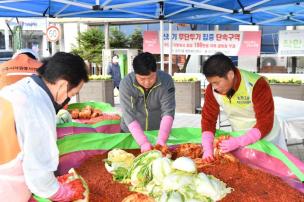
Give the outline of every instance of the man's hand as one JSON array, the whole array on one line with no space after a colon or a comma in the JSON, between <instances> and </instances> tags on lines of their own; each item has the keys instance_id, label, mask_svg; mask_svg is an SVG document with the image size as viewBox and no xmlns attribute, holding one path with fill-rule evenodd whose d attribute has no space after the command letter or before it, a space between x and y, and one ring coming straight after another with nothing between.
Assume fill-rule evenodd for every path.
<instances>
[{"instance_id":1,"label":"man's hand","mask_svg":"<svg viewBox=\"0 0 304 202\"><path fill-rule=\"evenodd\" d=\"M214 149L213 147L214 135L213 133L209 131L206 131L202 133L202 138L203 154L203 160L209 163L210 162L214 161L214 157L213 155Z\"/></svg>"},{"instance_id":2,"label":"man's hand","mask_svg":"<svg viewBox=\"0 0 304 202\"><path fill-rule=\"evenodd\" d=\"M234 150L235 150L242 146L239 144L239 140L238 139L234 137L230 137L228 140L224 140L219 144L221 152L223 153L227 153Z\"/></svg>"},{"instance_id":3,"label":"man's hand","mask_svg":"<svg viewBox=\"0 0 304 202\"><path fill-rule=\"evenodd\" d=\"M74 190L73 201L76 200L80 199L84 199L85 196L82 194L85 192L85 188L84 188L81 180L79 179L75 179L77 180L74 180L68 183L69 185L70 187L71 185L72 190Z\"/></svg>"},{"instance_id":4,"label":"man's hand","mask_svg":"<svg viewBox=\"0 0 304 202\"><path fill-rule=\"evenodd\" d=\"M163 116L161 121L160 126L158 137L156 144L158 144L162 146L165 146L167 141L173 124L173 120L174 120L172 116L166 115L164 116Z\"/></svg>"},{"instance_id":5,"label":"man's hand","mask_svg":"<svg viewBox=\"0 0 304 202\"><path fill-rule=\"evenodd\" d=\"M148 151L150 151L152 148L152 144L151 146L150 142L145 142L145 143L141 145L141 151L142 153Z\"/></svg>"},{"instance_id":6,"label":"man's hand","mask_svg":"<svg viewBox=\"0 0 304 202\"><path fill-rule=\"evenodd\" d=\"M208 151L204 151L203 156L203 160L209 163L213 161L214 161L213 151L207 150Z\"/></svg>"},{"instance_id":7,"label":"man's hand","mask_svg":"<svg viewBox=\"0 0 304 202\"><path fill-rule=\"evenodd\" d=\"M250 144L252 144L259 140L261 138L261 134L259 129L255 128L252 128L245 134L241 136L237 137L232 137L227 140L223 140L220 144L220 148L222 153L227 153L235 150L241 148L239 147L244 147Z\"/></svg>"},{"instance_id":8,"label":"man's hand","mask_svg":"<svg viewBox=\"0 0 304 202\"><path fill-rule=\"evenodd\" d=\"M134 120L133 122L128 125L128 129L129 129L132 135L136 141L139 146L140 144L141 150L141 152L145 152L151 150L152 148L152 146L145 135L138 121Z\"/></svg>"},{"instance_id":9,"label":"man's hand","mask_svg":"<svg viewBox=\"0 0 304 202\"><path fill-rule=\"evenodd\" d=\"M162 139L159 138L156 143L156 145L166 146L164 145L166 145L166 141Z\"/></svg>"},{"instance_id":10,"label":"man's hand","mask_svg":"<svg viewBox=\"0 0 304 202\"><path fill-rule=\"evenodd\" d=\"M71 182L65 183L59 181L59 188L57 192L52 196L49 198L53 201L57 201L64 202L72 201L80 199L84 199L85 196L83 195L85 191L85 189L80 179L76 179L72 181Z\"/></svg>"}]
</instances>

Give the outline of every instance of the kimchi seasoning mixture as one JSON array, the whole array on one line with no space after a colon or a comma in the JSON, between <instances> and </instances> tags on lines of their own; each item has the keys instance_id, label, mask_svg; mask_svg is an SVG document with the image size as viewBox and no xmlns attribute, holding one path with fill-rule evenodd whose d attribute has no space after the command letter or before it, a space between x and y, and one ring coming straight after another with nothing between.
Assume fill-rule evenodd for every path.
<instances>
[{"instance_id":1,"label":"kimchi seasoning mixture","mask_svg":"<svg viewBox=\"0 0 304 202\"><path fill-rule=\"evenodd\" d=\"M279 178L263 172L257 169L253 169L237 161L233 162L224 159L220 159L209 165L203 166L198 170L212 175L213 175L235 190L220 201L225 202L238 202L242 201L251 202L263 201L268 202L275 202L279 201L284 202L299 202L304 201L304 194L294 189ZM112 181L112 175L105 170L103 159L107 159L107 154L103 154L92 157L86 161L76 170L86 181L90 190L90 202L121 202L126 197L134 193L129 191L127 185ZM138 150L128 150L126 151L137 155L141 152Z\"/></svg>"},{"instance_id":2,"label":"kimchi seasoning mixture","mask_svg":"<svg viewBox=\"0 0 304 202\"><path fill-rule=\"evenodd\" d=\"M220 201L225 202L241 202L239 201L254 202L260 201L267 202L273 202L278 201L285 202L298 201L296 202L304 201L304 194L295 189L291 187L279 178L264 172L257 169L254 169L246 165L239 162L233 163L229 161L217 161L211 166L205 166L199 170L207 174L210 174L221 180L234 189L234 191L227 195L225 198Z\"/></svg>"},{"instance_id":3,"label":"kimchi seasoning mixture","mask_svg":"<svg viewBox=\"0 0 304 202\"><path fill-rule=\"evenodd\" d=\"M126 197L134 193L135 192L130 192L127 185L123 184L113 181L112 176L106 169L104 165L103 159L107 159L107 153L101 155L97 155L92 157L84 162L80 167L76 169L77 173L83 177L89 186L90 194L89 198L90 202L120 202ZM141 152L138 150L127 150L127 152L137 155Z\"/></svg>"}]
</instances>

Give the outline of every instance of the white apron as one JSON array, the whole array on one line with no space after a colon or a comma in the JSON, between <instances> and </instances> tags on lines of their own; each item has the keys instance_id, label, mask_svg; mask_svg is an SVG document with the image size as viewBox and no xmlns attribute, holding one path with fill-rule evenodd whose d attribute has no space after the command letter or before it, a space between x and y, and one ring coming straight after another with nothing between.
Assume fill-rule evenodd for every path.
<instances>
[{"instance_id":1,"label":"white apron","mask_svg":"<svg viewBox=\"0 0 304 202\"><path fill-rule=\"evenodd\" d=\"M56 131L56 114L51 100L47 94L33 79L28 77L21 80L12 85L4 87L0 92L0 101L5 100L9 102L12 107L13 115L9 117L10 122L7 122L8 117L6 112L4 116L1 116L1 112L7 108L0 107L0 118L5 117L0 123L0 179L2 179L0 187L0 191L5 192L5 197L20 197L21 201L26 201L29 199L27 194L29 189L33 193L44 198L48 198L58 191L59 185L54 173L57 168L59 160L59 152L56 142L57 138ZM16 134L8 137L7 126L13 124L11 132ZM8 179L12 179L13 185L8 185ZM4 194L0 196L0 202L7 202L8 200L1 200ZM9 140L17 136L17 140ZM14 149L14 145L21 147ZM25 178L27 187L25 186L24 179ZM18 156L18 160L13 161ZM12 200L17 202L20 200Z\"/></svg>"},{"instance_id":2,"label":"white apron","mask_svg":"<svg viewBox=\"0 0 304 202\"><path fill-rule=\"evenodd\" d=\"M26 184L25 185L25 180L24 176L21 162L18 156L17 158L5 164L1 165L0 166L0 201L3 202L26 202L30 199L31 195L31 193Z\"/></svg>"}]
</instances>

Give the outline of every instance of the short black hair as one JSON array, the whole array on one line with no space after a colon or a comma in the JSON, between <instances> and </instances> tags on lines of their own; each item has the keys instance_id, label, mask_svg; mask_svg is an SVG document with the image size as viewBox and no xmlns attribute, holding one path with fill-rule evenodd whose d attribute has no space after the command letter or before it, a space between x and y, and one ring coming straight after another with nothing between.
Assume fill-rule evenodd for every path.
<instances>
[{"instance_id":1,"label":"short black hair","mask_svg":"<svg viewBox=\"0 0 304 202\"><path fill-rule=\"evenodd\" d=\"M120 57L116 54L115 53L112 57L112 59L115 57L119 58Z\"/></svg>"},{"instance_id":2,"label":"short black hair","mask_svg":"<svg viewBox=\"0 0 304 202\"><path fill-rule=\"evenodd\" d=\"M156 72L157 67L156 62L156 60L152 54L148 52L144 52L139 54L134 58L133 63L133 68L135 73L141 75L148 75L152 72Z\"/></svg>"},{"instance_id":3,"label":"short black hair","mask_svg":"<svg viewBox=\"0 0 304 202\"><path fill-rule=\"evenodd\" d=\"M47 63L50 59L52 57L42 57L40 60L40 62L44 64L45 63Z\"/></svg>"},{"instance_id":4,"label":"short black hair","mask_svg":"<svg viewBox=\"0 0 304 202\"><path fill-rule=\"evenodd\" d=\"M43 64L37 71L40 76L48 82L52 84L55 84L57 80L62 79L68 81L69 85L69 90L70 90L78 86L81 81L87 82L89 78L88 77L88 70L86 65L84 61L80 56L69 53L63 52L57 52L55 55L47 59Z\"/></svg>"},{"instance_id":5,"label":"short black hair","mask_svg":"<svg viewBox=\"0 0 304 202\"><path fill-rule=\"evenodd\" d=\"M25 54L26 55L30 58L36 60L37 60L39 59L35 57L32 53L28 52L24 52L20 54Z\"/></svg>"},{"instance_id":6,"label":"short black hair","mask_svg":"<svg viewBox=\"0 0 304 202\"><path fill-rule=\"evenodd\" d=\"M219 76L220 77L225 77L230 70L233 70L233 72L236 68L233 63L231 59L227 56L221 53L216 53L218 54L213 55L207 59L203 66L203 74L207 77Z\"/></svg>"}]
</instances>

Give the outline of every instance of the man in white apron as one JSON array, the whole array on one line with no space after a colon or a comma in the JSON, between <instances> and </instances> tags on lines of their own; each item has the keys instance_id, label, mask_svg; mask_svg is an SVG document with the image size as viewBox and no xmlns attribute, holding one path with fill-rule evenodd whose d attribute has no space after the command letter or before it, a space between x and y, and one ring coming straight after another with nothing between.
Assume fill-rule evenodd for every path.
<instances>
[{"instance_id":1,"label":"man in white apron","mask_svg":"<svg viewBox=\"0 0 304 202\"><path fill-rule=\"evenodd\" d=\"M84 190L80 181L64 184L60 184L55 177L54 173L57 169L59 161L59 152L56 143L57 138L56 131L56 114L69 100L69 98L79 92L84 82L88 81L86 66L82 58L78 56L67 53L60 52L55 54L48 62L44 64L37 70L38 74L30 77L24 78L11 85L4 87L0 92L0 202L24 202L28 201L32 193L44 198L48 198L55 201L70 201L75 199L75 195L79 196L74 187L80 187Z\"/></svg>"},{"instance_id":2,"label":"man in white apron","mask_svg":"<svg viewBox=\"0 0 304 202\"><path fill-rule=\"evenodd\" d=\"M232 62L229 57L222 54L217 54L210 57L205 63L203 68L203 72L207 79L209 84L206 90L204 106L202 112L202 143L204 150L203 159L209 161L213 161L213 142L217 119L221 106L226 114L231 125L233 131L244 131L244 135L237 137L231 137L230 139L222 141L220 148L223 153L229 152L256 142L262 138L269 141L286 150L287 148L277 120L274 113L274 104L270 86L264 78L254 73L243 70L237 69Z\"/></svg>"}]
</instances>

